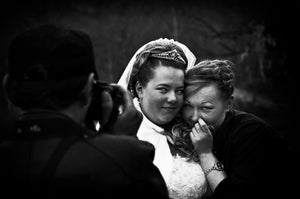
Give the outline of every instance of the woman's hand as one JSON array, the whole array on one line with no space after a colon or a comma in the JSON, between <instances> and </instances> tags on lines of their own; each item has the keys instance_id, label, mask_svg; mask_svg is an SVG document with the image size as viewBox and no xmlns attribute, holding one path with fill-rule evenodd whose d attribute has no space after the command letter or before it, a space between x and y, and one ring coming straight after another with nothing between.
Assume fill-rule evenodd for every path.
<instances>
[{"instance_id":1,"label":"woman's hand","mask_svg":"<svg viewBox=\"0 0 300 199\"><path fill-rule=\"evenodd\" d=\"M212 134L209 129L206 123L200 118L199 118L197 123L196 123L192 129L191 134L190 132L190 137L194 146L195 150L197 151L198 155L210 153L212 152L213 142L213 138Z\"/></svg>"}]
</instances>

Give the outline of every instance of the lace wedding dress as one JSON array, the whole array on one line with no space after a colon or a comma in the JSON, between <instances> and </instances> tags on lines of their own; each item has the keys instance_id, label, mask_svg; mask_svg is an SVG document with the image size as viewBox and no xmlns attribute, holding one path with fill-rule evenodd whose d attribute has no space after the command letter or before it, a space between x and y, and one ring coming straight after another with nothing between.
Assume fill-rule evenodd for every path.
<instances>
[{"instance_id":1,"label":"lace wedding dress","mask_svg":"<svg viewBox=\"0 0 300 199\"><path fill-rule=\"evenodd\" d=\"M175 199L200 199L205 195L207 188L207 182L203 171L199 163L187 157L183 157L179 155L172 155L167 140L167 136L163 135L164 129L156 125L149 120L145 116L137 133L137 137L141 140L147 141L151 143L155 148L155 156L153 162L159 169L165 181L168 188L170 198ZM135 104L138 110L139 110L139 106Z\"/></svg>"},{"instance_id":2,"label":"lace wedding dress","mask_svg":"<svg viewBox=\"0 0 300 199\"><path fill-rule=\"evenodd\" d=\"M207 184L204 173L199 163L193 161L178 155L174 157L174 163L172 171L170 177L169 181L167 184L170 198L177 199L199 199L203 197L207 190Z\"/></svg>"}]
</instances>

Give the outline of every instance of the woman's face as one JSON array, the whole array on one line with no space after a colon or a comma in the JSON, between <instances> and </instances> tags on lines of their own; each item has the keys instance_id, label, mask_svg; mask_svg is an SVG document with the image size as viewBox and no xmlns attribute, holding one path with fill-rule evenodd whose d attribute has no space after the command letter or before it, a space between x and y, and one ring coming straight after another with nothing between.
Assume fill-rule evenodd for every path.
<instances>
[{"instance_id":1,"label":"woman's face","mask_svg":"<svg viewBox=\"0 0 300 199\"><path fill-rule=\"evenodd\" d=\"M186 95L185 101L183 107L183 116L184 120L188 122L191 127L197 122L199 118L202 118L207 124L212 126L216 129L221 126L225 118L226 113L230 105L230 101L224 101L221 95L220 91L215 83L211 83L198 90L194 93L190 95ZM189 89L193 90L196 86L190 86L186 88L187 92Z\"/></svg>"},{"instance_id":2,"label":"woman's face","mask_svg":"<svg viewBox=\"0 0 300 199\"><path fill-rule=\"evenodd\" d=\"M176 69L172 67L162 66L158 66L154 71L153 78L149 81L145 87L142 86L138 83L136 88L140 101L141 108L144 114L149 120L158 125L163 125L168 123L173 120L176 115L180 109L183 103L184 79L184 70Z\"/></svg>"}]
</instances>

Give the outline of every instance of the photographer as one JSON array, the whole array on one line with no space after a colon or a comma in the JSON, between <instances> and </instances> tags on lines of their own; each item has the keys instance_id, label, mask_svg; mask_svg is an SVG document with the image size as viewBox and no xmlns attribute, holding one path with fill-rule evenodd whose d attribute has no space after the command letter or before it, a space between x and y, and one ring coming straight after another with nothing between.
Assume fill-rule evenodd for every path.
<instances>
[{"instance_id":1,"label":"photographer","mask_svg":"<svg viewBox=\"0 0 300 199\"><path fill-rule=\"evenodd\" d=\"M114 86L108 86L119 91L119 102L122 108L122 112L118 112L114 119L113 133L118 135L108 135L110 132L102 133L96 136L90 136L91 131L86 128L84 122L92 100L95 95L95 90L92 86L97 82L94 77L95 66L92 44L88 35L82 32L51 25L42 25L35 28L30 29L14 38L9 48L8 55L8 62L9 70L3 81L9 102L20 110L20 116L16 119L13 130L10 135L0 142L0 180L2 187L2 194L14 198L18 197L43 198L69 198L73 197L94 198L139 198L168 198L166 186L158 169L153 165L154 149L150 143L140 141L133 137L119 135L123 134L130 134L129 129L138 129L141 119L131 103L129 96L124 90ZM102 106L108 108L108 112L100 109L102 122L109 123L112 116L110 106ZM105 105L104 97L116 99L104 92L100 92L100 104ZM127 121L133 118L136 120L133 126ZM116 132L122 128L127 132ZM109 105L116 106L109 101Z\"/></svg>"}]
</instances>

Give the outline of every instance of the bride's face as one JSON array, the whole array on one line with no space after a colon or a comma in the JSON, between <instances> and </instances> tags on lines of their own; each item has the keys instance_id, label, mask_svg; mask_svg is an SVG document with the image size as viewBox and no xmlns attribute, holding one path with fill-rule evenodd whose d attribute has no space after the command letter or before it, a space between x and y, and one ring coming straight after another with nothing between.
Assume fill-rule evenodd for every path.
<instances>
[{"instance_id":1,"label":"bride's face","mask_svg":"<svg viewBox=\"0 0 300 199\"><path fill-rule=\"evenodd\" d=\"M163 125L168 123L173 120L176 115L181 107L183 103L184 79L184 72L183 70L165 66L158 66L155 70L152 79L143 87L138 83L136 88L140 100L141 108L144 114L149 120L158 125Z\"/></svg>"}]
</instances>

